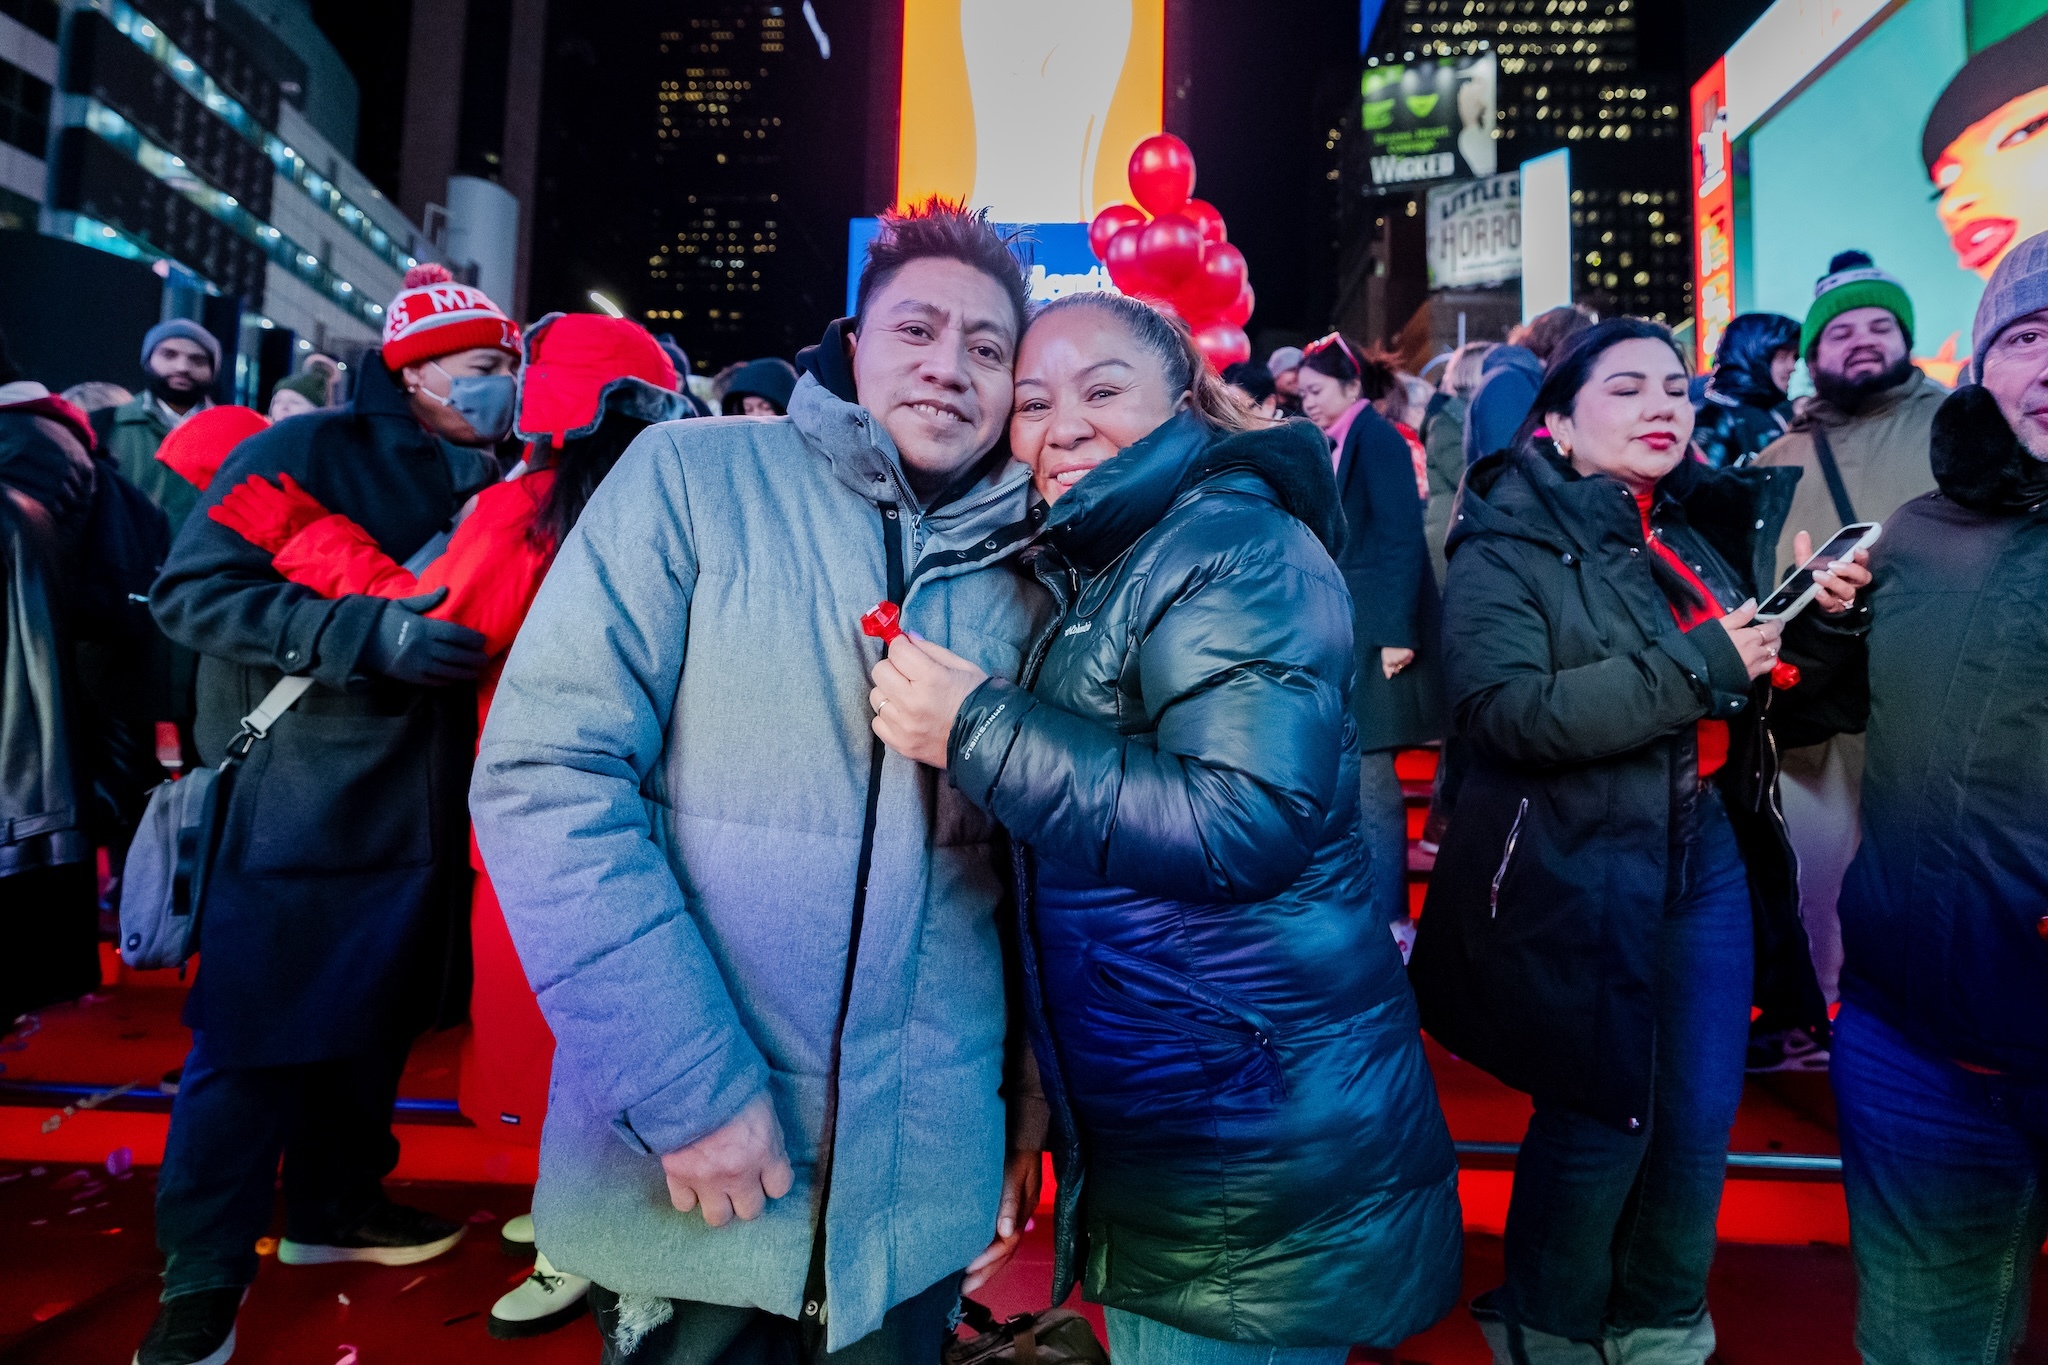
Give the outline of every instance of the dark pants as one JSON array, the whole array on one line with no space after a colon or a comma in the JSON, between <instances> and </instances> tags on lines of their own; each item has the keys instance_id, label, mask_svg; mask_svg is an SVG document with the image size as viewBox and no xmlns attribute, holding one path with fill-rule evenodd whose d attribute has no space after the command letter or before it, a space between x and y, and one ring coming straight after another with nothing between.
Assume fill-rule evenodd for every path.
<instances>
[{"instance_id":1,"label":"dark pants","mask_svg":"<svg viewBox=\"0 0 2048 1365\"><path fill-rule=\"evenodd\" d=\"M1408 842L1406 806L1395 765L1397 750L1363 752L1360 765L1361 820L1371 868L1372 897L1371 910L1375 918L1390 923L1406 921L1411 917L1406 875Z\"/></svg>"},{"instance_id":2,"label":"dark pants","mask_svg":"<svg viewBox=\"0 0 2048 1365\"><path fill-rule=\"evenodd\" d=\"M1710 791L1703 794L1694 841L1687 850L1679 893L1666 908L1656 988L1656 1028L1651 1116L1643 1131L1630 1133L1540 1096L1520 1150L1506 1226L1504 1310L1511 1321L1549 1335L1582 1342L1616 1338L1637 1330L1687 1330L1704 1321L1707 1274L1713 1257L1730 1131L1741 1096L1753 976L1751 907L1744 866L1720 799Z\"/></svg>"},{"instance_id":3,"label":"dark pants","mask_svg":"<svg viewBox=\"0 0 2048 1365\"><path fill-rule=\"evenodd\" d=\"M617 1351L618 1295L600 1286L592 1286L589 1303L604 1338L603 1365L937 1365L954 1321L963 1274L955 1273L890 1310L877 1330L835 1352L807 1352L797 1322L763 1310L686 1301L672 1301L673 1317L648 1333L630 1355Z\"/></svg>"},{"instance_id":4,"label":"dark pants","mask_svg":"<svg viewBox=\"0 0 2048 1365\"><path fill-rule=\"evenodd\" d=\"M2024 1334L2032 1274L2048 1228L2048 1082L1974 1073L1922 1050L1874 1014L1845 1004L1836 1023L1832 1061L1858 1297L1857 1345L1867 1365L1941 1365L2007 1362Z\"/></svg>"},{"instance_id":5,"label":"dark pants","mask_svg":"<svg viewBox=\"0 0 2048 1365\"><path fill-rule=\"evenodd\" d=\"M400 1146L391 1131L392 1111L409 1044L358 1057L281 1067L216 1069L208 1062L205 1034L197 1031L183 1069L157 1188L157 1243L166 1256L164 1299L211 1289L246 1286L255 1278L258 1260L253 1244L269 1230L282 1156L287 1236L297 1241L326 1245L382 1200L381 1181L396 1165Z\"/></svg>"}]
</instances>

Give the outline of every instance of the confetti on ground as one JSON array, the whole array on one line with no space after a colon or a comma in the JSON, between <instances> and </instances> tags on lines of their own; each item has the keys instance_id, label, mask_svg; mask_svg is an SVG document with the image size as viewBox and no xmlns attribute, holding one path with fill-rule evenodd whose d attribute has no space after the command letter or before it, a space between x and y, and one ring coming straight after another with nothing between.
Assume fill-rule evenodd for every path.
<instances>
[{"instance_id":1,"label":"confetti on ground","mask_svg":"<svg viewBox=\"0 0 2048 1365\"><path fill-rule=\"evenodd\" d=\"M344 1344L339 1348L342 1353L334 1365L357 1365L358 1356L356 1346Z\"/></svg>"},{"instance_id":2,"label":"confetti on ground","mask_svg":"<svg viewBox=\"0 0 2048 1365\"><path fill-rule=\"evenodd\" d=\"M424 1283L427 1277L423 1275L416 1277L400 1289L397 1294L401 1295Z\"/></svg>"},{"instance_id":3,"label":"confetti on ground","mask_svg":"<svg viewBox=\"0 0 2048 1365\"><path fill-rule=\"evenodd\" d=\"M105 1167L109 1174L118 1177L128 1172L133 1164L133 1152L130 1147L122 1146L110 1152L105 1161Z\"/></svg>"},{"instance_id":4,"label":"confetti on ground","mask_svg":"<svg viewBox=\"0 0 2048 1365\"><path fill-rule=\"evenodd\" d=\"M443 1320L443 1326L453 1326L477 1317L481 1315L481 1310L472 1310Z\"/></svg>"},{"instance_id":5,"label":"confetti on ground","mask_svg":"<svg viewBox=\"0 0 2048 1365\"><path fill-rule=\"evenodd\" d=\"M59 1316L73 1306L73 1301L58 1301L44 1304L35 1309L31 1315L33 1320L38 1323L47 1322Z\"/></svg>"},{"instance_id":6,"label":"confetti on ground","mask_svg":"<svg viewBox=\"0 0 2048 1365\"><path fill-rule=\"evenodd\" d=\"M496 1221L496 1215L487 1209L480 1209L468 1217L467 1222L473 1225L478 1225L490 1223Z\"/></svg>"},{"instance_id":7,"label":"confetti on ground","mask_svg":"<svg viewBox=\"0 0 2048 1365\"><path fill-rule=\"evenodd\" d=\"M337 1293L338 1302L345 1307L350 1305L351 1301L345 1293Z\"/></svg>"},{"instance_id":8,"label":"confetti on ground","mask_svg":"<svg viewBox=\"0 0 2048 1365\"><path fill-rule=\"evenodd\" d=\"M277 1238L264 1237L257 1240L254 1249L259 1256L269 1256L275 1254L278 1246Z\"/></svg>"}]
</instances>

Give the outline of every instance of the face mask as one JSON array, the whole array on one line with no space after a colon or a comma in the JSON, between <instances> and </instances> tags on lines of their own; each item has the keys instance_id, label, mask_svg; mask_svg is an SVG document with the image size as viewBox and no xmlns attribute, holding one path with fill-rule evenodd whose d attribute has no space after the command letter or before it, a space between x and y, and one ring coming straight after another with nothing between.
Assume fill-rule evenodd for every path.
<instances>
[{"instance_id":1,"label":"face mask","mask_svg":"<svg viewBox=\"0 0 2048 1365\"><path fill-rule=\"evenodd\" d=\"M451 409L466 420L480 439L480 444L493 444L505 437L512 429L518 397L518 381L514 375L451 376L435 362L429 362L448 379L449 393L445 398L422 386L421 393Z\"/></svg>"}]
</instances>

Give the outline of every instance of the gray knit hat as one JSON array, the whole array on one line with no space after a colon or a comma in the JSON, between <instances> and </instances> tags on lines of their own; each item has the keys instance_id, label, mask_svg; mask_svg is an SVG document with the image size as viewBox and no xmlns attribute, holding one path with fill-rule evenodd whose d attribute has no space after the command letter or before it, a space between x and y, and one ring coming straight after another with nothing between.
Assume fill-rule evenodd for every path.
<instances>
[{"instance_id":1,"label":"gray knit hat","mask_svg":"<svg viewBox=\"0 0 2048 1365\"><path fill-rule=\"evenodd\" d=\"M1303 364L1304 352L1301 347L1283 346L1271 352L1267 360L1267 368L1270 374L1276 375L1297 369Z\"/></svg>"},{"instance_id":2,"label":"gray knit hat","mask_svg":"<svg viewBox=\"0 0 2048 1365\"><path fill-rule=\"evenodd\" d=\"M2017 319L2048 307L2048 230L2028 238L2011 248L1996 268L1982 295L1973 326L1972 377L1981 384L1985 354L2001 333Z\"/></svg>"},{"instance_id":3,"label":"gray knit hat","mask_svg":"<svg viewBox=\"0 0 2048 1365\"><path fill-rule=\"evenodd\" d=\"M175 338L192 341L207 351L212 359L214 371L218 372L221 362L221 346L219 341L199 323L183 318L173 318L161 322L149 329L144 338L141 351L141 365L147 370L150 358L157 346L167 340Z\"/></svg>"}]
</instances>

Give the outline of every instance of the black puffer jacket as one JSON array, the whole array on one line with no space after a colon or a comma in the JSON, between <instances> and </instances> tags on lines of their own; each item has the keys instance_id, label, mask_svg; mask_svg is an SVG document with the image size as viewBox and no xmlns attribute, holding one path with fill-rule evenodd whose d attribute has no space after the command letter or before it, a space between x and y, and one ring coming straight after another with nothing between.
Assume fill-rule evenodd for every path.
<instances>
[{"instance_id":1,"label":"black puffer jacket","mask_svg":"<svg viewBox=\"0 0 2048 1365\"><path fill-rule=\"evenodd\" d=\"M1222 438L1185 413L1094 471L1054 507L1034 567L1064 609L1019 686L992 679L967 700L952 735L951 779L1018 840L1023 955L1041 1073L1062 1134L1056 1296L1063 1297L1082 1254L1089 1297L1210 1338L1284 1344L1395 1343L1448 1312L1459 1286L1460 1230L1454 1159L1420 1046L1414 1007L1392 940L1368 910L1368 862L1358 819L1356 726L1346 713L1352 670L1350 601L1330 553L1340 534L1327 442L1305 423Z\"/></svg>"},{"instance_id":2,"label":"black puffer jacket","mask_svg":"<svg viewBox=\"0 0 2048 1365\"><path fill-rule=\"evenodd\" d=\"M1862 843L1839 898L1845 950L1842 993L1942 1057L2048 1080L2048 702L2048 465L2023 450L1985 389L1968 385L1943 402L1933 424L1932 466L1940 490L1907 503L1889 519L1873 555L1869 647L1850 654L1815 717L1830 729L1869 732L1862 792Z\"/></svg>"},{"instance_id":3,"label":"black puffer jacket","mask_svg":"<svg viewBox=\"0 0 2048 1365\"><path fill-rule=\"evenodd\" d=\"M1774 1019L1824 1030L1825 1008L1813 976L1776 797L1775 749L1760 716L1772 703L1768 681L1751 684L1738 653L1715 620L1681 633L1651 569L1635 498L1618 480L1578 477L1556 456L1528 449L1489 457L1469 472L1450 539L1445 651L1457 732L1468 742L1470 764L1432 878L1411 971L1426 1028L1447 1047L1515 1087L1633 1130L1649 1116L1658 942L1685 817L1697 793L1697 722L1712 715L1731 722L1731 756L1718 778L1749 871L1756 933L1757 999ZM1724 600L1740 601L1765 580L1796 473L1776 469L1713 471L1688 459L1663 481L1652 515L1661 535ZM1843 643L1863 618L1831 625L1810 609L1788 628L1783 657L1803 666Z\"/></svg>"}]
</instances>

